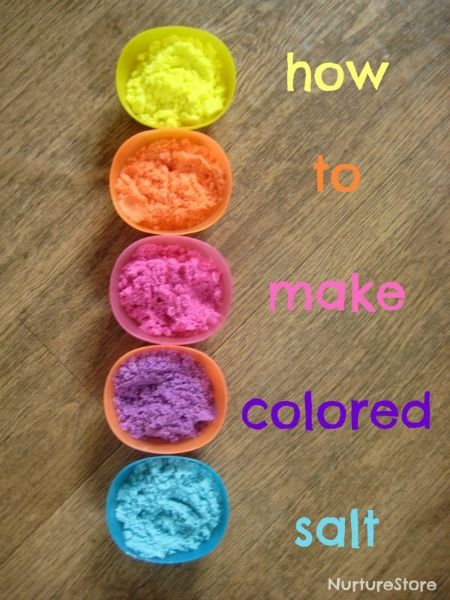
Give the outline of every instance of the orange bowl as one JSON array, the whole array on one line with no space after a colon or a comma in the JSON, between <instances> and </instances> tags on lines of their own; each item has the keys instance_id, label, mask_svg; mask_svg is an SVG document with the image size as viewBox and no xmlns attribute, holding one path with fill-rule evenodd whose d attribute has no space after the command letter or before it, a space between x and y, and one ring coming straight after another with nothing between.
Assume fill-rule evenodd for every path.
<instances>
[{"instance_id":1,"label":"orange bowl","mask_svg":"<svg viewBox=\"0 0 450 600\"><path fill-rule=\"evenodd\" d=\"M160 129L141 132L127 139L119 148L114 157L110 171L109 182L110 192L114 207L120 218L133 228L143 232L153 234L168 235L172 234L181 235L191 234L204 230L217 222L225 212L231 196L232 188L232 174L231 165L227 155L220 145L213 139L207 135L199 132L178 128L171 129ZM129 158L135 154L142 147L162 139L173 139L176 138L186 139L195 144L206 147L217 162L223 168L225 175L225 188L223 197L216 207L206 219L194 226L185 229L163 230L143 226L132 221L121 209L116 188L116 183L122 170Z\"/></svg>"},{"instance_id":2,"label":"orange bowl","mask_svg":"<svg viewBox=\"0 0 450 600\"><path fill-rule=\"evenodd\" d=\"M144 452L156 454L176 454L193 451L206 445L218 434L224 423L228 402L228 395L226 383L223 373L215 361L206 354L193 348L170 345L156 345L137 348L125 354L116 361L109 373L106 380L104 390L104 408L107 421L112 431L120 441L132 448ZM216 416L214 420L206 425L196 437L174 442L168 442L154 438L148 439L138 439L133 437L125 431L121 429L114 403L114 377L119 367L132 356L156 352L163 350L168 350L188 354L203 367L212 384L216 411Z\"/></svg>"}]
</instances>

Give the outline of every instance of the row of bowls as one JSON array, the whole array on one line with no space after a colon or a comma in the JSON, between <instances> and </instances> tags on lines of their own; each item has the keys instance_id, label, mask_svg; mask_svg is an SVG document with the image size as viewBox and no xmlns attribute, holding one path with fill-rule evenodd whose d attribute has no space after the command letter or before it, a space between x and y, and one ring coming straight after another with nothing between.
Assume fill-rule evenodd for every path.
<instances>
[{"instance_id":1,"label":"row of bowls","mask_svg":"<svg viewBox=\"0 0 450 600\"><path fill-rule=\"evenodd\" d=\"M199 240L182 236L201 231L217 222L226 210L232 192L232 174L229 159L220 145L207 135L191 130L207 126L224 114L228 108L234 95L236 75L232 55L222 41L206 31L187 27L176 26L156 28L142 32L130 40L123 49L116 68L116 87L119 99L123 107L130 116L142 123L132 111L126 99L126 84L135 65L137 55L147 49L150 43L170 35L190 35L213 45L222 61L227 87L227 97L222 111L213 118L189 128L177 129L157 129L139 133L126 140L114 155L109 181L112 200L117 213L127 224L140 231L158 235L154 237L141 239L128 246L116 260L110 279L109 295L112 311L117 321L130 335L155 345L135 349L119 358L109 372L104 389L104 408L107 421L114 434L125 444L140 451L164 455L188 452L204 446L216 436L225 421L228 399L226 383L222 372L214 360L201 351L181 345L200 342L216 332L225 322L231 309L232 295L232 279L229 267L223 256L212 246ZM197 250L213 260L222 273L224 289L221 318L214 328L209 331L189 337L171 338L149 336L142 332L121 306L118 296L118 278L123 267L131 258L139 246L150 242L165 245L176 243L190 249ZM120 208L116 192L116 183L120 173L127 161L141 147L164 138L183 138L206 147L223 168L227 180L223 197L216 209L205 221L192 228L174 231L158 231L142 227L130 221ZM169 349L188 354L203 366L213 385L216 408L216 418L195 438L174 443L155 440L137 440L120 428L114 403L114 377L121 364L137 354ZM189 458L178 456L177 461L195 461L215 483L222 501L222 517L212 536L193 551L176 553L165 558L146 561L161 564L173 564L189 562L201 558L213 550L221 541L226 531L229 515L229 503L225 486L219 475L205 463ZM136 461L123 468L116 476L111 484L107 497L106 510L108 529L117 546L125 553L136 559L143 559L129 551L125 542L121 525L116 518L116 500L118 492L136 466L143 462L160 460L164 457L151 457Z\"/></svg>"}]
</instances>

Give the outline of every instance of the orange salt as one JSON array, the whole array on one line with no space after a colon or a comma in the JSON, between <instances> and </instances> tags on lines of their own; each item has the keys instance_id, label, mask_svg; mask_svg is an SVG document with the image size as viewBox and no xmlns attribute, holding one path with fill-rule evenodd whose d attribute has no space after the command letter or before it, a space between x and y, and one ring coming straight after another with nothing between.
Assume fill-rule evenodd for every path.
<instances>
[{"instance_id":1,"label":"orange salt","mask_svg":"<svg viewBox=\"0 0 450 600\"><path fill-rule=\"evenodd\" d=\"M225 193L226 177L224 169L213 157L207 148L193 143L186 139L174 138L160 140L139 149L136 154L130 157L120 173L116 185L119 204L125 216L137 225L163 231L177 231L195 226L206 220L222 201Z\"/></svg>"}]
</instances>

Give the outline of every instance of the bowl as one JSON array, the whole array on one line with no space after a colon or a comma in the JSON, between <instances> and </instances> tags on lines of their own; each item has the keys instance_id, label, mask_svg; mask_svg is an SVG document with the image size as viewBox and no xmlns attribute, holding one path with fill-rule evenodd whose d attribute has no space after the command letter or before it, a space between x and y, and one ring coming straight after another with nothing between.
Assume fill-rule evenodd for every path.
<instances>
[{"instance_id":1,"label":"bowl","mask_svg":"<svg viewBox=\"0 0 450 600\"><path fill-rule=\"evenodd\" d=\"M207 243L194 238L169 235L167 236L157 236L141 238L127 247L116 260L111 275L109 289L109 296L111 308L115 318L121 327L132 336L150 343L159 344L169 344L178 345L198 343L208 338L219 330L225 322L231 309L233 287L231 271L224 257L212 246ZM143 244L150 244L170 245L175 244L201 253L214 262L222 274L223 288L223 300L220 310L220 317L216 325L207 331L197 333L187 336L154 336L142 331L134 319L130 317L120 302L118 292L118 280L123 267L131 260L136 250Z\"/></svg>"},{"instance_id":2,"label":"bowl","mask_svg":"<svg viewBox=\"0 0 450 600\"><path fill-rule=\"evenodd\" d=\"M220 368L215 361L206 354L198 350L189 347L168 345L157 345L137 348L127 353L118 359L110 370L105 383L104 392L104 407L106 419L112 431L121 442L134 449L153 454L176 454L193 451L204 446L214 439L224 424L228 402L228 393L225 378ZM162 350L170 350L187 354L202 366L210 380L213 388L216 413L214 420L206 425L196 437L185 439L175 442L169 442L155 438L147 439L136 439L120 427L114 400L114 377L119 367L131 357Z\"/></svg>"},{"instance_id":3,"label":"bowl","mask_svg":"<svg viewBox=\"0 0 450 600\"><path fill-rule=\"evenodd\" d=\"M179 37L191 37L212 45L216 51L219 59L223 66L223 72L226 88L226 95L223 109L215 115L190 126L184 126L185 129L199 129L210 125L222 116L228 109L234 96L236 81L236 72L233 58L227 47L219 38L204 30L182 26L165 26L146 30L138 34L128 41L122 50L117 63L115 78L117 95L122 106L133 119L148 127L157 127L156 122L144 121L133 112L126 98L126 86L132 72L135 69L138 55L148 50L150 43L161 40L169 36L175 35Z\"/></svg>"},{"instance_id":4,"label":"bowl","mask_svg":"<svg viewBox=\"0 0 450 600\"><path fill-rule=\"evenodd\" d=\"M110 171L109 180L110 193L115 210L122 220L135 229L146 233L168 235L175 234L180 235L191 234L204 230L217 222L223 215L228 205L232 190L232 172L230 162L225 152L217 142L207 135L199 132L177 128L173 129L160 129L141 132L127 139L119 148L114 157ZM173 230L159 230L143 226L134 222L125 214L121 208L116 188L117 181L122 170L129 158L135 154L142 147L162 139L175 139L183 138L195 144L206 147L217 162L223 168L225 175L225 188L222 200L205 220L189 228Z\"/></svg>"},{"instance_id":5,"label":"bowl","mask_svg":"<svg viewBox=\"0 0 450 600\"><path fill-rule=\"evenodd\" d=\"M118 490L138 464L150 461L158 461L166 457L149 457L130 463L121 470L112 481L107 495L106 506L106 521L112 539L122 552L135 559L157 564L179 564L197 560L205 556L215 549L223 539L227 528L229 517L229 502L225 484L217 472L204 462L184 457L171 457L172 460L193 462L201 466L212 479L216 485L221 499L222 511L219 523L209 539L204 542L195 550L175 553L164 558L147 559L140 556L129 549L125 543L121 524L117 519L115 514Z\"/></svg>"}]
</instances>

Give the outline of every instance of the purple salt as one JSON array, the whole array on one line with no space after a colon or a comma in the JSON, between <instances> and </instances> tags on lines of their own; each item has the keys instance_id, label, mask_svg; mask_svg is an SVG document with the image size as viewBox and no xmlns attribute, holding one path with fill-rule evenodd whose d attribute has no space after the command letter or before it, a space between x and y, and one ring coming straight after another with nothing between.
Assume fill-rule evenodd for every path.
<instances>
[{"instance_id":1,"label":"purple salt","mask_svg":"<svg viewBox=\"0 0 450 600\"><path fill-rule=\"evenodd\" d=\"M210 380L203 367L188 354L170 350L159 350L131 357L119 367L114 379L114 401L121 428L136 439L158 438L166 441L173 442L197 436L205 425L215 419L214 393Z\"/></svg>"}]
</instances>

